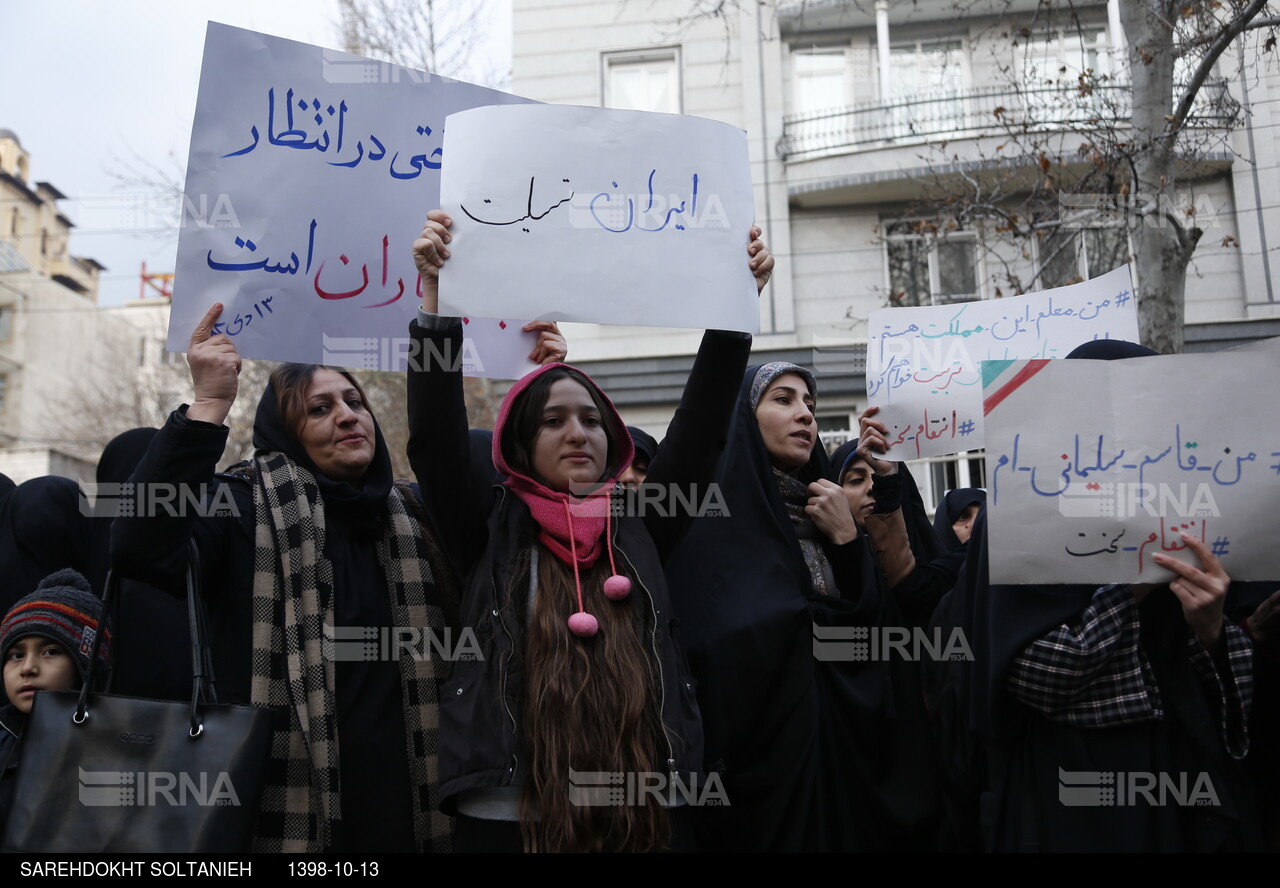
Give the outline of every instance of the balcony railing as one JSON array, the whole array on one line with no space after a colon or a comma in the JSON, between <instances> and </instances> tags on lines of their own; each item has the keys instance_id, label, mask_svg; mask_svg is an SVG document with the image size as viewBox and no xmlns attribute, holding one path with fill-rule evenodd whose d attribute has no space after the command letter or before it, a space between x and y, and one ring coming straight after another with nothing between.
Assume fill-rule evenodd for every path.
<instances>
[{"instance_id":1,"label":"balcony railing","mask_svg":"<svg viewBox=\"0 0 1280 888\"><path fill-rule=\"evenodd\" d=\"M777 144L777 153L785 160L808 154L848 151L1000 133L1015 129L1020 132L1051 131L1072 128L1086 129L1115 124L1128 125L1132 111L1132 91L1127 85L1097 85L1086 96L1064 88L1020 89L1008 87L939 92L892 104L867 104L787 116L782 137ZM1226 128L1234 125L1239 109L1220 80L1205 83L1190 118L1192 126Z\"/></svg>"}]
</instances>

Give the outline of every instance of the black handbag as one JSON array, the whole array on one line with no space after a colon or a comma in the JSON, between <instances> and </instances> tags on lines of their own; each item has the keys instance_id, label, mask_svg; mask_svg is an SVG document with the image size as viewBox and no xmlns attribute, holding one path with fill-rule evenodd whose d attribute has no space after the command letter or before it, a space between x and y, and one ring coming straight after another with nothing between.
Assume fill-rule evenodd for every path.
<instances>
[{"instance_id":1,"label":"black handbag","mask_svg":"<svg viewBox=\"0 0 1280 888\"><path fill-rule=\"evenodd\" d=\"M217 703L203 600L198 589L199 558L192 542L186 584L192 647L193 692L190 704L91 692L103 631L96 634L82 690L38 693L22 734L13 802L1 846L5 851L231 853L249 850L271 741L272 709ZM104 626L118 609L119 585L109 576L103 602Z\"/></svg>"}]
</instances>

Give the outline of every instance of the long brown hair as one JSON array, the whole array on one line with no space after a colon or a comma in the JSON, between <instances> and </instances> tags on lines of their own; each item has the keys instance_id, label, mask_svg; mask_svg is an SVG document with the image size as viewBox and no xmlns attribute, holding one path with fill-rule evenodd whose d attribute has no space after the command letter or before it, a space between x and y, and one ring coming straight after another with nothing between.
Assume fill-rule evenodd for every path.
<instances>
[{"instance_id":1,"label":"long brown hair","mask_svg":"<svg viewBox=\"0 0 1280 888\"><path fill-rule=\"evenodd\" d=\"M611 574L607 557L581 575L583 606L599 621L599 631L591 638L578 638L566 627L567 616L578 609L573 572L545 549L540 549L536 595L526 614L524 630L522 732L530 766L520 804L521 825L526 851L656 851L668 846L670 829L666 809L651 796L622 799L622 804L591 805L571 796L571 772L618 772L635 783L640 773L664 772L665 757L657 752L665 737L657 698L658 670L643 640L651 636L654 617L635 577L631 577L633 593L621 602L610 601L603 593L603 581ZM619 572L627 571L623 561L618 561ZM527 568L515 575L528 577Z\"/></svg>"}]
</instances>

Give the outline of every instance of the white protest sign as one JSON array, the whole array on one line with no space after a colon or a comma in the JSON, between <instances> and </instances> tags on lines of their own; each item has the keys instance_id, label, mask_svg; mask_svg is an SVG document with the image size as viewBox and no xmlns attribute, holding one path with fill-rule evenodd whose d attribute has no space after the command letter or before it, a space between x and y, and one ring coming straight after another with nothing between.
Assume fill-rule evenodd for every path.
<instances>
[{"instance_id":1,"label":"white protest sign","mask_svg":"<svg viewBox=\"0 0 1280 888\"><path fill-rule=\"evenodd\" d=\"M420 301L420 283L410 252L428 211L438 205L444 121L448 114L471 106L528 101L492 90L380 62L210 22L208 29L189 160L168 342L170 351L186 351L192 329L216 300L225 304L216 332L228 334L245 357L401 370L415 357L407 329ZM472 376L520 375L537 336L521 333L526 313L484 326L489 335L483 345L473 341L447 360L462 363Z\"/></svg>"},{"instance_id":2,"label":"white protest sign","mask_svg":"<svg viewBox=\"0 0 1280 888\"><path fill-rule=\"evenodd\" d=\"M870 314L866 378L869 404L881 407L877 419L889 426L889 459L906 460L982 448L984 441L980 361L1063 357L1081 343L1099 338L1138 340L1137 312L1128 265L1077 285L1002 299L923 307L882 309Z\"/></svg>"},{"instance_id":3,"label":"white protest sign","mask_svg":"<svg viewBox=\"0 0 1280 888\"><path fill-rule=\"evenodd\" d=\"M530 105L481 108L450 115L446 145L449 160L442 177L441 206L452 218L451 257L441 272L441 313L501 316L515 312L541 319L636 325L758 331L759 303L745 248L755 212L744 131L726 124L687 116L567 106Z\"/></svg>"},{"instance_id":4,"label":"white protest sign","mask_svg":"<svg viewBox=\"0 0 1280 888\"><path fill-rule=\"evenodd\" d=\"M1275 357L1258 351L1102 360L984 362L991 581L995 583L1058 583L1167 582L1173 574L1152 560L1160 552L1200 566L1181 534L1191 534L1219 557L1228 575L1237 580L1280 580L1280 548L1276 544L1275 502L1280 501L1280 413L1259 401L1258 392L1275 378Z\"/></svg>"}]
</instances>

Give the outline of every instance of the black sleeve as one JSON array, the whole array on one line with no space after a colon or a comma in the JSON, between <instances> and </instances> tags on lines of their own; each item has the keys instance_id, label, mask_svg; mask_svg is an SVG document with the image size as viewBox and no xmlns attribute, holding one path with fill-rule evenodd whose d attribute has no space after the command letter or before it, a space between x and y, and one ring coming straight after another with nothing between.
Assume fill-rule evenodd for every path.
<instances>
[{"instance_id":1,"label":"black sleeve","mask_svg":"<svg viewBox=\"0 0 1280 888\"><path fill-rule=\"evenodd\" d=\"M447 330L426 330L413 320L409 326L417 360L410 361L407 384L409 436L407 453L428 514L446 550L454 557L457 574L465 577L469 567L479 557L486 540L486 520L493 500L489 484L475 485L477 474L470 471L470 441L460 361L446 359L462 353L463 336L460 322Z\"/></svg>"},{"instance_id":2,"label":"black sleeve","mask_svg":"<svg viewBox=\"0 0 1280 888\"><path fill-rule=\"evenodd\" d=\"M928 624L939 602L955 586L966 551L962 549L924 564L918 561L914 570L895 587L891 591L896 603L911 625L923 627Z\"/></svg>"},{"instance_id":3,"label":"black sleeve","mask_svg":"<svg viewBox=\"0 0 1280 888\"><path fill-rule=\"evenodd\" d=\"M729 422L739 394L752 343L750 334L728 331L706 330L678 408L650 466L645 483L682 488L687 502L702 503L715 479L717 465L727 443ZM694 516L692 510L684 508L645 509L644 520L663 561L672 552ZM667 503L674 502L674 496L667 496Z\"/></svg>"},{"instance_id":4,"label":"black sleeve","mask_svg":"<svg viewBox=\"0 0 1280 888\"><path fill-rule=\"evenodd\" d=\"M871 574L867 562L871 558L869 541L865 533L860 533L856 538L843 544L836 544L828 540L824 541L823 548L827 555L841 597L854 600L861 596L863 580Z\"/></svg>"},{"instance_id":5,"label":"black sleeve","mask_svg":"<svg viewBox=\"0 0 1280 888\"><path fill-rule=\"evenodd\" d=\"M112 569L121 576L184 594L188 540L195 536L201 555L203 572L206 576L227 569L228 535L238 531L241 519L251 521L252 495L229 497L230 490L216 490L217 486L228 483L215 481L216 466L224 451L229 428L186 418L185 405L174 411L154 439L129 480L133 487L132 507L116 516L111 528L110 545ZM219 515L203 514L204 510L193 507L192 492L203 502L222 506L234 501L234 507ZM206 582L206 595L220 586Z\"/></svg>"}]
</instances>

